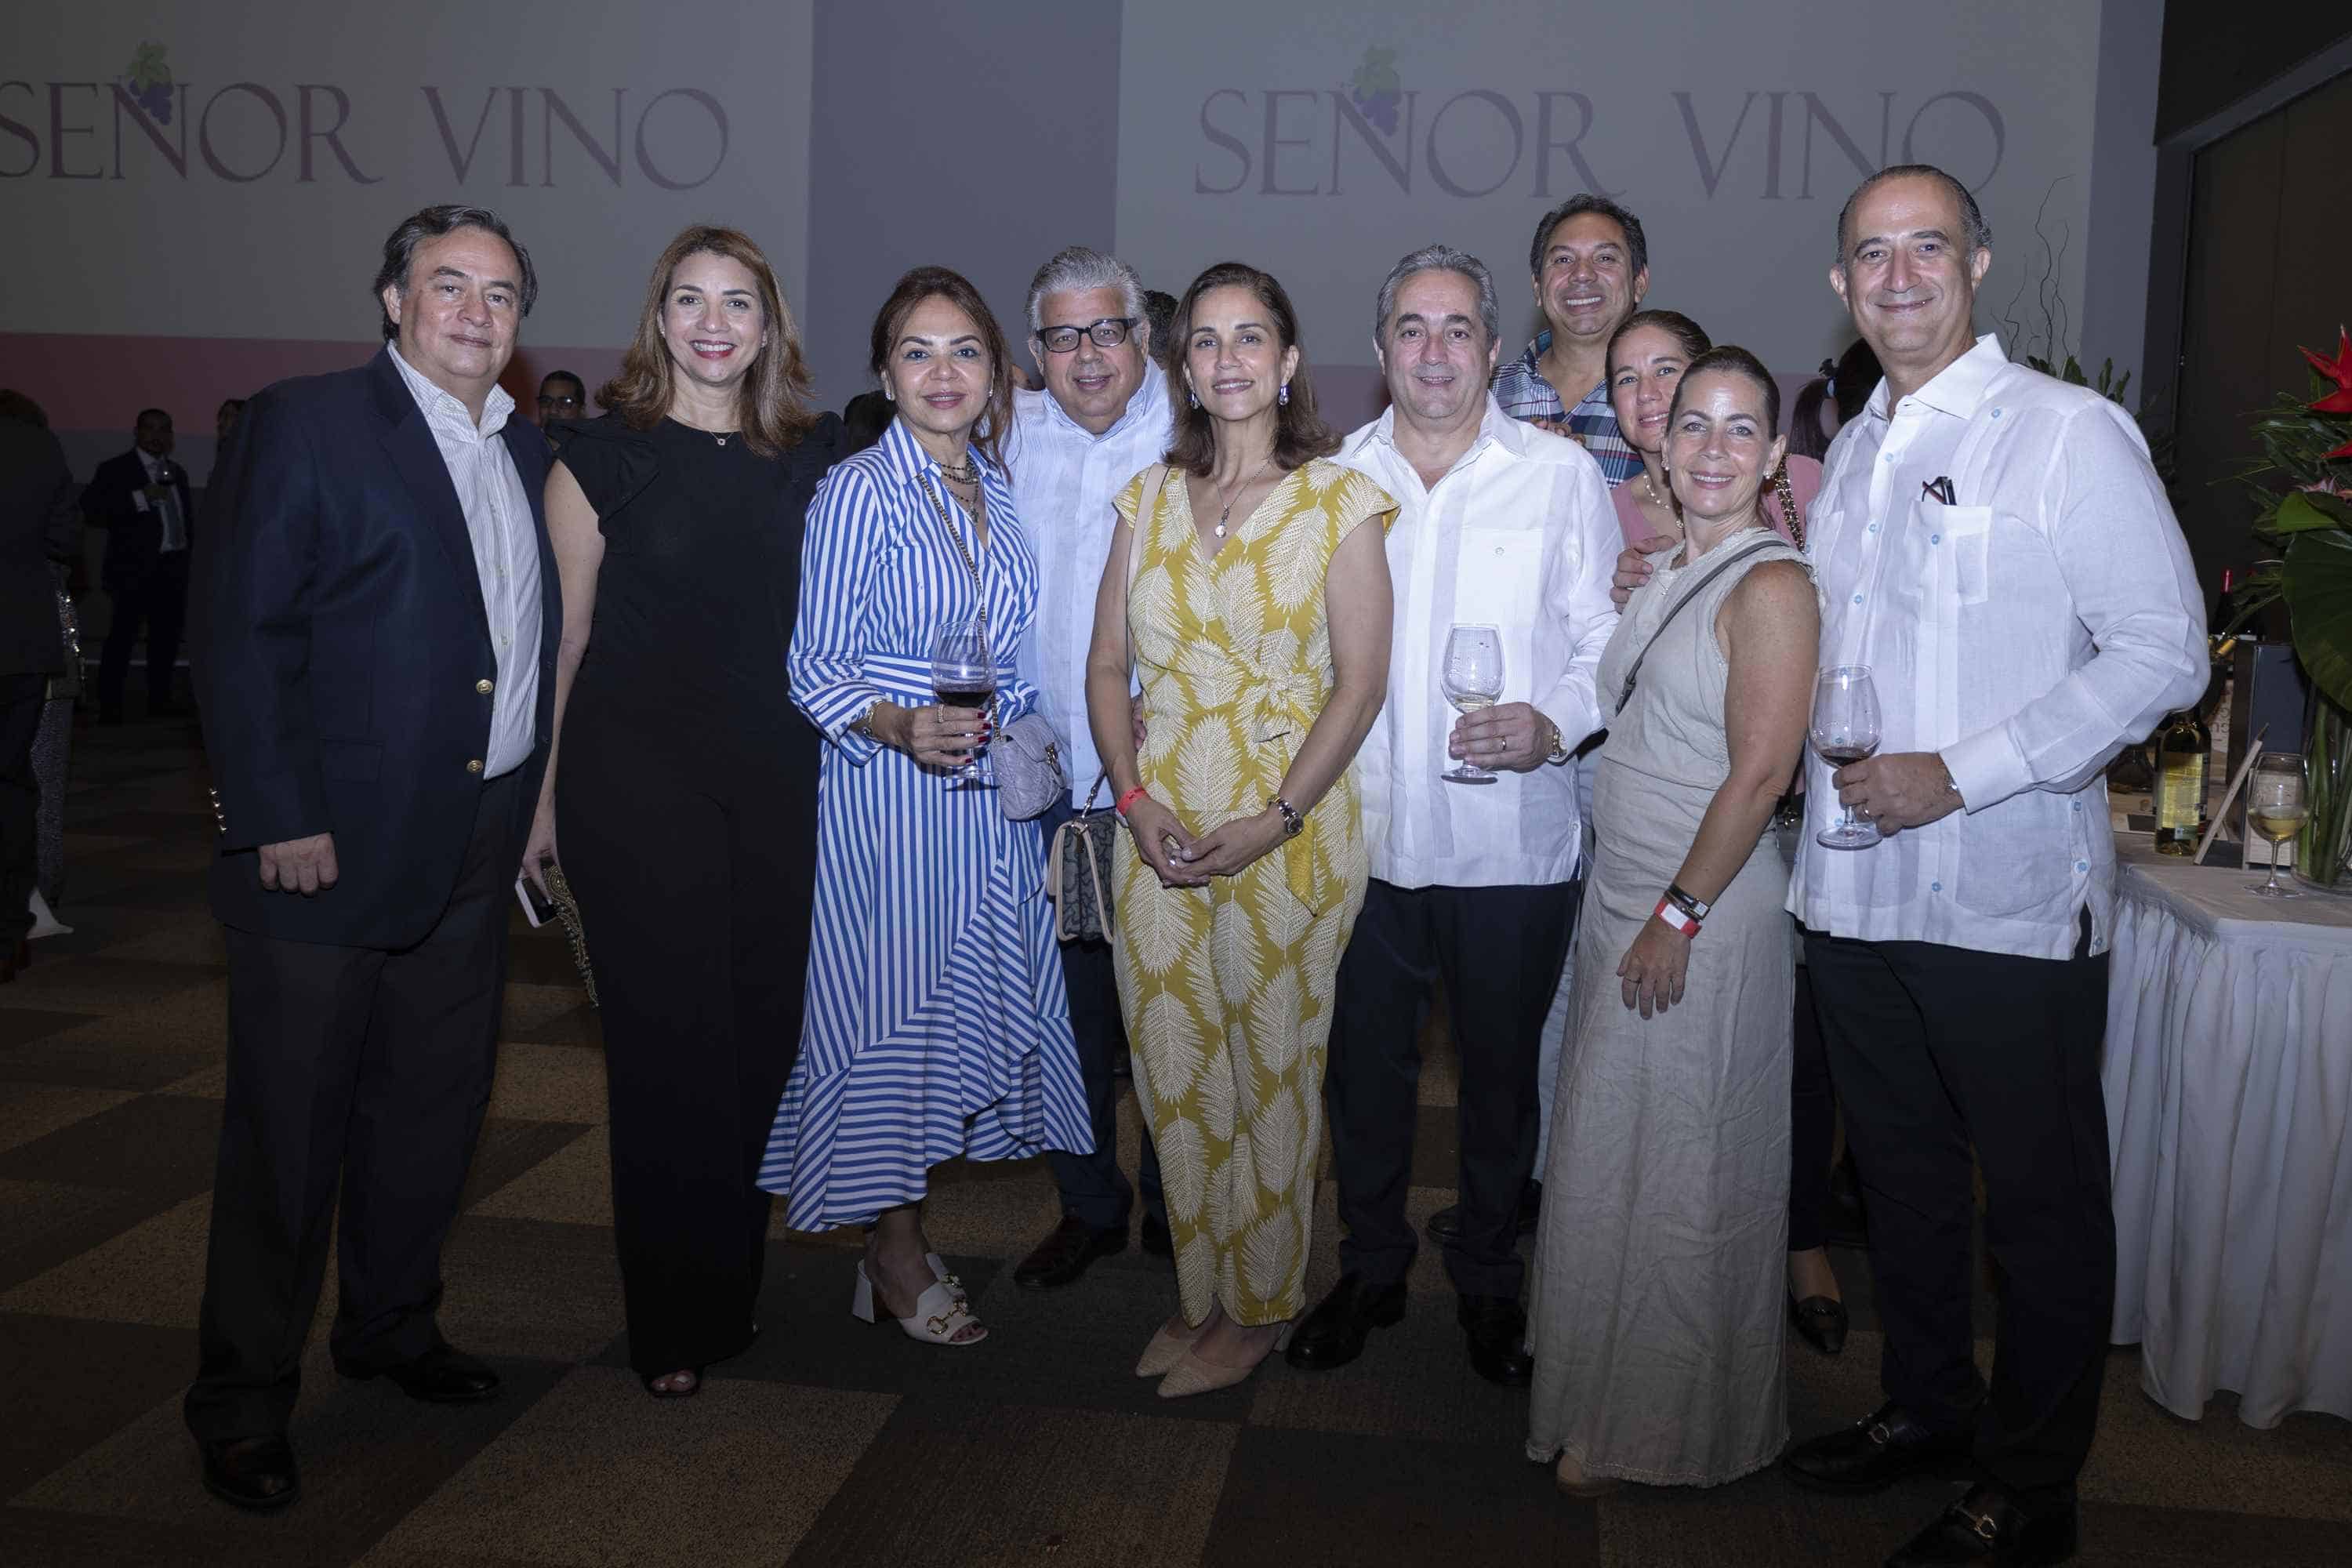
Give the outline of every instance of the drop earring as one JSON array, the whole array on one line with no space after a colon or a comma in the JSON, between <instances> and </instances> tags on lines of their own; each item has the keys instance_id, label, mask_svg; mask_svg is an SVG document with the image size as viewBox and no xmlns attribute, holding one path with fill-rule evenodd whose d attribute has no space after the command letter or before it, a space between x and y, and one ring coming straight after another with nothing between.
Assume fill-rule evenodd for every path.
<instances>
[{"instance_id":1,"label":"drop earring","mask_svg":"<svg viewBox=\"0 0 2352 1568\"><path fill-rule=\"evenodd\" d=\"M1286 382L1279 390L1277 400L1278 405L1286 406L1290 401L1287 383Z\"/></svg>"},{"instance_id":2,"label":"drop earring","mask_svg":"<svg viewBox=\"0 0 2352 1568\"><path fill-rule=\"evenodd\" d=\"M1189 407L1195 409L1201 407L1196 393L1188 385L1187 395Z\"/></svg>"}]
</instances>

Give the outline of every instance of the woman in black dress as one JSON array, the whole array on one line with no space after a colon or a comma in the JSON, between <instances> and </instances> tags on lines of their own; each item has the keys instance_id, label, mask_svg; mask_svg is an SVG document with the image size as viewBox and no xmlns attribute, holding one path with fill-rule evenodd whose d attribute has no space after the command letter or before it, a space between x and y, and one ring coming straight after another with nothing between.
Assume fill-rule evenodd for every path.
<instances>
[{"instance_id":1,"label":"woman in black dress","mask_svg":"<svg viewBox=\"0 0 2352 1568\"><path fill-rule=\"evenodd\" d=\"M558 739L524 860L530 875L558 856L580 905L601 1003L608 1075L614 1217L634 1368L657 1397L696 1393L704 1366L740 1352L752 1338L771 1199L753 1182L799 1038L814 879L818 732L793 708L785 689L806 507L818 479L843 454L840 421L803 406L809 382L795 326L767 259L742 233L701 226L681 233L656 262L636 332L619 375L598 394L604 416L568 426L545 496L566 611L555 694Z\"/></svg>"}]
</instances>

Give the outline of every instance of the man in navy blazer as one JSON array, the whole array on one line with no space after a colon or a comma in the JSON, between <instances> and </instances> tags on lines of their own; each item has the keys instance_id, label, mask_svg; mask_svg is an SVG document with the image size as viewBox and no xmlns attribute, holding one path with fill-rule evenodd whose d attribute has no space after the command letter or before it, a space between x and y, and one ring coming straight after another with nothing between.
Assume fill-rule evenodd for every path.
<instances>
[{"instance_id":1,"label":"man in navy blazer","mask_svg":"<svg viewBox=\"0 0 2352 1568\"><path fill-rule=\"evenodd\" d=\"M121 721L131 653L142 625L146 631L150 716L173 715L172 684L184 622L194 520L187 473L172 457L176 436L169 411L152 407L141 411L135 421L132 449L100 463L82 496L86 522L108 531L100 582L110 599L110 622L100 659L98 685L101 722Z\"/></svg>"},{"instance_id":2,"label":"man in navy blazer","mask_svg":"<svg viewBox=\"0 0 2352 1568\"><path fill-rule=\"evenodd\" d=\"M184 1402L211 1491L246 1508L279 1507L299 1491L288 1429L341 1185L339 1298L330 1350L344 1376L387 1376L411 1397L448 1404L493 1396L497 1373L448 1345L437 1330L441 1254L490 1092L506 948L508 901L549 752L561 598L541 507L547 448L498 384L537 289L529 257L491 212L438 205L407 218L388 239L377 284L385 348L362 368L273 384L250 402L199 546L196 678L219 838L210 892L231 963L229 1066L200 1326L200 1372Z\"/></svg>"}]
</instances>

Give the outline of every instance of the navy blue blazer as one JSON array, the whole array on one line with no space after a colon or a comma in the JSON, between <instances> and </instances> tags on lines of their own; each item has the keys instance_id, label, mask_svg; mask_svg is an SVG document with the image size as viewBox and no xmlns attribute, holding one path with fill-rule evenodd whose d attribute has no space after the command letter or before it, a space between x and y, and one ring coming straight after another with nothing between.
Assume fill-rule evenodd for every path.
<instances>
[{"instance_id":1,"label":"navy blue blazer","mask_svg":"<svg viewBox=\"0 0 2352 1568\"><path fill-rule=\"evenodd\" d=\"M468 531L452 482L424 415L386 352L358 369L275 383L249 403L194 561L197 633L192 656L220 836L209 889L214 914L231 929L299 941L397 951L426 936L452 895L476 818L492 721L496 663ZM528 822L550 751L562 597L542 511L547 446L537 427L516 416L501 431L530 500L541 563L541 618L534 748L523 770L520 826ZM260 889L257 847L332 832L341 875L336 887L308 898Z\"/></svg>"}]
</instances>

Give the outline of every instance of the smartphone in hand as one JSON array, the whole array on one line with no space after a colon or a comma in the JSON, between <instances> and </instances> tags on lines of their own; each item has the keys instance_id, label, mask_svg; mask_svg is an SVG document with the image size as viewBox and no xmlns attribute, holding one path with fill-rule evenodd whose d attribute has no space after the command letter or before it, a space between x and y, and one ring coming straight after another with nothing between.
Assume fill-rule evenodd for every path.
<instances>
[{"instance_id":1,"label":"smartphone in hand","mask_svg":"<svg viewBox=\"0 0 2352 1568\"><path fill-rule=\"evenodd\" d=\"M543 893L527 875L519 874L516 882L516 893L529 924L535 929L557 917L558 908L553 900Z\"/></svg>"}]
</instances>

